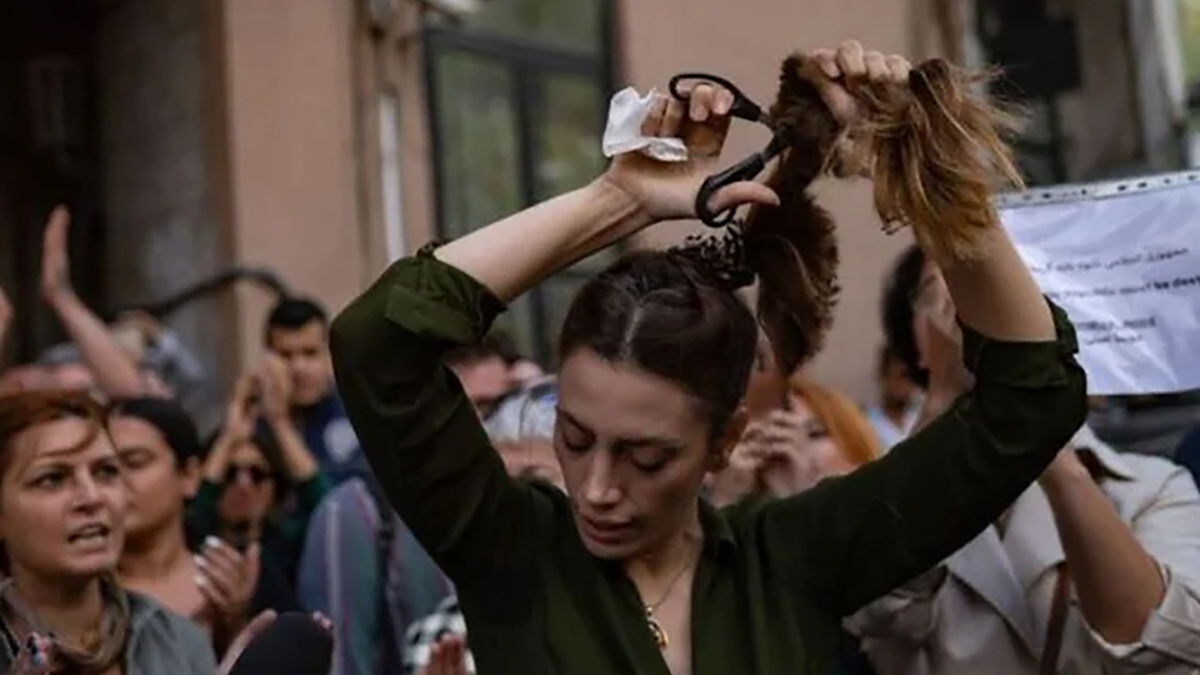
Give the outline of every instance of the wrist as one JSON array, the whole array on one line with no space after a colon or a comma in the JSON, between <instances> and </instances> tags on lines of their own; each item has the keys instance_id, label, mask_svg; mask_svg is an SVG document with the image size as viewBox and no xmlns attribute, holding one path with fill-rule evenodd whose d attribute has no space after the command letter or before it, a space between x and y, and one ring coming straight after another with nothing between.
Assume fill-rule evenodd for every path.
<instances>
[{"instance_id":1,"label":"wrist","mask_svg":"<svg viewBox=\"0 0 1200 675\"><path fill-rule=\"evenodd\" d=\"M634 191L629 189L619 180L605 172L582 189L590 202L601 206L604 211L619 215L611 221L617 227L619 238L623 238L639 231L656 222L641 198Z\"/></svg>"}]
</instances>

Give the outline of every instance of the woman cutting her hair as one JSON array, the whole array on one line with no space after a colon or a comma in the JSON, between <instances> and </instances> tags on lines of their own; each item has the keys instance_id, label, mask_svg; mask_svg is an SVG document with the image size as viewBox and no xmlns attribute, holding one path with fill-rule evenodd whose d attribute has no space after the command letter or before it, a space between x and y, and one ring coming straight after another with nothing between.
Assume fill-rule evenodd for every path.
<instances>
[{"instance_id":1,"label":"woman cutting her hair","mask_svg":"<svg viewBox=\"0 0 1200 675\"><path fill-rule=\"evenodd\" d=\"M728 127L731 95L724 90L699 85L686 103L664 101L646 132L684 139L692 160L666 165L639 155L621 155L597 181L394 265L337 318L331 332L336 376L351 419L392 504L457 587L479 673L600 675L614 673L826 673L838 647L841 618L937 563L987 526L1041 473L1083 419L1085 385L1066 318L1045 301L999 225L985 230L986 249L968 264L950 261L944 273L965 329L965 361L974 368L976 386L949 411L884 458L785 500L744 502L717 512L699 498L706 473L721 468L746 423L739 407L755 355L758 326L752 314L700 258L673 252L634 252L589 280L573 301L560 336L559 400L554 442L568 492L510 479L457 382L438 362L443 352L480 339L503 307L553 273L658 221L693 217L698 187L713 170ZM813 80L836 119L846 125L861 113L843 83L885 82L900 88L910 79L908 62L845 44L837 51L812 54L825 75ZM713 196L713 209L752 203L764 208L788 198L757 182L733 183ZM775 341L793 338L783 326L766 326Z\"/></svg>"}]
</instances>

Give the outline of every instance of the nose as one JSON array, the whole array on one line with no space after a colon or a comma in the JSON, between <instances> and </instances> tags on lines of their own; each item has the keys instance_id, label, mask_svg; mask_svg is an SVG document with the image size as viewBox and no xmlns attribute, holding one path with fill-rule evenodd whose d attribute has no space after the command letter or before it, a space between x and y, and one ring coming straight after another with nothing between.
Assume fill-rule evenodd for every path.
<instances>
[{"instance_id":1,"label":"nose","mask_svg":"<svg viewBox=\"0 0 1200 675\"><path fill-rule=\"evenodd\" d=\"M102 490L92 475L88 472L82 472L76 483L77 487L75 497L75 507L84 511L95 511L103 505Z\"/></svg>"},{"instance_id":2,"label":"nose","mask_svg":"<svg viewBox=\"0 0 1200 675\"><path fill-rule=\"evenodd\" d=\"M621 491L615 479L611 453L606 450L599 449L592 453L588 465L584 483L583 496L584 500L589 507L600 509L609 508L619 502L622 496Z\"/></svg>"}]
</instances>

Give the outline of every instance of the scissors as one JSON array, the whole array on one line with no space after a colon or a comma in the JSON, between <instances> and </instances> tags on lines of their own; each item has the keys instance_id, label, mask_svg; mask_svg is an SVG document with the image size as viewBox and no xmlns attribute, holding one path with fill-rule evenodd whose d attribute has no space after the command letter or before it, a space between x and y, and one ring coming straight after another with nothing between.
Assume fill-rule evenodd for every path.
<instances>
[{"instance_id":1,"label":"scissors","mask_svg":"<svg viewBox=\"0 0 1200 675\"><path fill-rule=\"evenodd\" d=\"M710 199L717 191L731 184L752 179L764 170L769 161L780 154L790 144L781 130L777 129L770 117L763 109L727 79L710 73L688 72L679 74L670 79L669 90L673 98L680 101L688 102L692 88L683 89L682 85L688 82L713 84L727 89L735 98L728 114L734 117L763 125L772 130L772 139L764 150L750 156L725 170L710 176L703 182L696 196L695 210L699 219L709 227L720 228L732 222L736 214L737 207L730 207L720 212L713 212L709 206Z\"/></svg>"}]
</instances>

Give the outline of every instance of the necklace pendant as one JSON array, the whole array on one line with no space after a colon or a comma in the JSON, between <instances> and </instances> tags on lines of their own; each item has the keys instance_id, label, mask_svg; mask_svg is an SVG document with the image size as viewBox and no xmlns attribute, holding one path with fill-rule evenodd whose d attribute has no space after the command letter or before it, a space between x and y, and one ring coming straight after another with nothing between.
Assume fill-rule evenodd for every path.
<instances>
[{"instance_id":1,"label":"necklace pendant","mask_svg":"<svg viewBox=\"0 0 1200 675\"><path fill-rule=\"evenodd\" d=\"M665 650L669 644L669 637L667 633L656 620L653 615L653 610L647 607L647 625L657 646L661 650Z\"/></svg>"}]
</instances>

